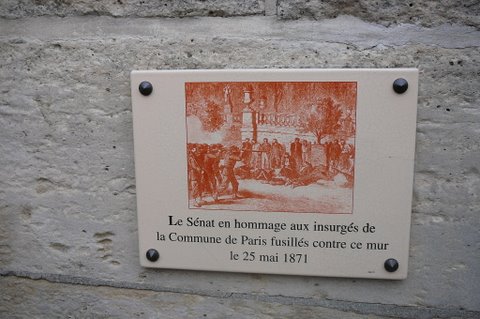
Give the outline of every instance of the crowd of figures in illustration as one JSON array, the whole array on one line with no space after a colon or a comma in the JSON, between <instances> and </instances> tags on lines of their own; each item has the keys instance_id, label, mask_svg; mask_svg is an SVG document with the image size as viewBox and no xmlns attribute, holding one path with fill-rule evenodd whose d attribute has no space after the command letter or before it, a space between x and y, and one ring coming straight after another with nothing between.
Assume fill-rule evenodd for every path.
<instances>
[{"instance_id":1,"label":"crowd of figures in illustration","mask_svg":"<svg viewBox=\"0 0 480 319\"><path fill-rule=\"evenodd\" d=\"M296 138L287 146L274 139L270 142L266 137L261 143L247 138L240 147L235 145L227 147L221 144L208 144L188 143L188 185L190 197L193 201L193 207L200 207L207 203L207 199L218 202L220 195L230 194L233 199L239 198L239 180L257 180L261 183L292 188L309 185L321 181L330 181L340 174L345 178L344 187L352 187L353 179L353 172L354 146L344 141L333 140L321 145L324 153L324 159L323 164L312 165L312 146L320 146L307 141Z\"/></svg>"}]
</instances>

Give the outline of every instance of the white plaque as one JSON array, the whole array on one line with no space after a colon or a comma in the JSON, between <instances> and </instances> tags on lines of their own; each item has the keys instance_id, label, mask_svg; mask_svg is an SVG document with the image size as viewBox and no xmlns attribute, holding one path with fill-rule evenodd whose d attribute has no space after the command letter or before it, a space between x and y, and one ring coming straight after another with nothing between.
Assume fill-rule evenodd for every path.
<instances>
[{"instance_id":1,"label":"white plaque","mask_svg":"<svg viewBox=\"0 0 480 319\"><path fill-rule=\"evenodd\" d=\"M414 158L418 77L418 69L393 69L218 70L133 71L131 75L140 258L141 265L147 267L220 271L323 276L404 279L407 275Z\"/></svg>"}]
</instances>

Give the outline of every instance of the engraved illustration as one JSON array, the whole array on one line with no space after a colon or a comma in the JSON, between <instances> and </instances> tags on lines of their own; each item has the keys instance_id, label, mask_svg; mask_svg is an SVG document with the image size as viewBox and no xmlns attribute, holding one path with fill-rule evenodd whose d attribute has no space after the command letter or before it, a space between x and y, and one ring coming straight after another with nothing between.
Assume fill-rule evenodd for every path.
<instances>
[{"instance_id":1,"label":"engraved illustration","mask_svg":"<svg viewBox=\"0 0 480 319\"><path fill-rule=\"evenodd\" d=\"M189 209L249 210L271 212L287 212L351 214L353 209L353 192L354 178L357 82L192 82L185 84L186 110Z\"/></svg>"}]
</instances>

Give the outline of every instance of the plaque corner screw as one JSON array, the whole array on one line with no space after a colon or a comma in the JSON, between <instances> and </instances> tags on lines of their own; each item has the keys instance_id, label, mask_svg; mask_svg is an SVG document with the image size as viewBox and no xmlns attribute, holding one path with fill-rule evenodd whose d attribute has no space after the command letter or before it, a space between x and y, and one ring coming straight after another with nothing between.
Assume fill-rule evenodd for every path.
<instances>
[{"instance_id":1,"label":"plaque corner screw","mask_svg":"<svg viewBox=\"0 0 480 319\"><path fill-rule=\"evenodd\" d=\"M397 260L393 258L390 258L385 261L384 266L385 270L389 272L394 272L399 268L399 264Z\"/></svg>"},{"instance_id":2,"label":"plaque corner screw","mask_svg":"<svg viewBox=\"0 0 480 319\"><path fill-rule=\"evenodd\" d=\"M151 83L147 81L142 81L139 86L139 90L142 95L147 96L151 94L153 90L153 87Z\"/></svg>"},{"instance_id":3,"label":"plaque corner screw","mask_svg":"<svg viewBox=\"0 0 480 319\"><path fill-rule=\"evenodd\" d=\"M158 251L155 249L148 249L146 253L146 257L149 261L154 262L158 260L160 256Z\"/></svg>"},{"instance_id":4,"label":"plaque corner screw","mask_svg":"<svg viewBox=\"0 0 480 319\"><path fill-rule=\"evenodd\" d=\"M393 83L393 90L398 94L402 94L407 91L408 87L408 82L406 79L402 78L397 78Z\"/></svg>"}]
</instances>

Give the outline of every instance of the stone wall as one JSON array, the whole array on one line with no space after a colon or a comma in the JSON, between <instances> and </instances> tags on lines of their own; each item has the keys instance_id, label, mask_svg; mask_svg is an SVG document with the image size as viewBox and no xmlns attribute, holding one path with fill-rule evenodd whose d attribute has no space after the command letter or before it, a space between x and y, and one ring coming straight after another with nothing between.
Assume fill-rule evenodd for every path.
<instances>
[{"instance_id":1,"label":"stone wall","mask_svg":"<svg viewBox=\"0 0 480 319\"><path fill-rule=\"evenodd\" d=\"M476 1L383 1L189 0L183 1L4 0L0 4L0 316L7 318L159 317L170 318L296 318L309 317L332 318L478 318L480 314L480 108L478 85L480 72L480 3ZM138 253L129 72L135 69L262 68L348 68L419 67L420 74L413 210L408 280L394 281L145 269L139 266Z\"/></svg>"}]
</instances>

